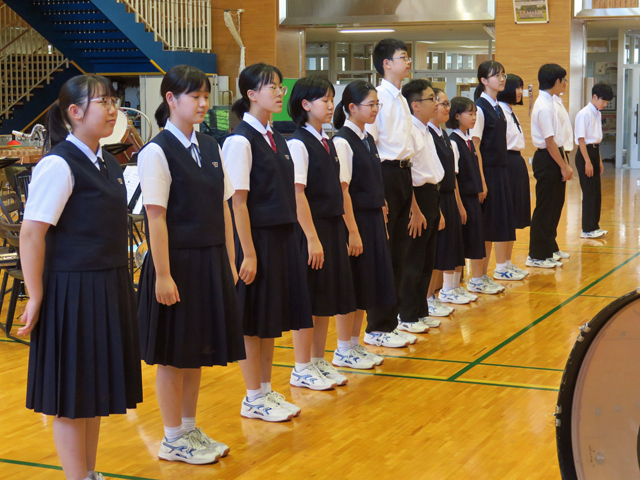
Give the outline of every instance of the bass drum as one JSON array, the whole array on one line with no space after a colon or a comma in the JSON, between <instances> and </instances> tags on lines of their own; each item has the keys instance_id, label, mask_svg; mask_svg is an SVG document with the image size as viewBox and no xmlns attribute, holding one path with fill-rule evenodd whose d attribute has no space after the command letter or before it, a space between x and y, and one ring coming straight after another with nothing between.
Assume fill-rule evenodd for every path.
<instances>
[{"instance_id":1,"label":"bass drum","mask_svg":"<svg viewBox=\"0 0 640 480\"><path fill-rule=\"evenodd\" d=\"M634 291L614 301L597 314L592 320L583 326L570 355L562 378L556 410L556 437L560 469L564 480L640 480L640 292Z\"/></svg>"},{"instance_id":2,"label":"bass drum","mask_svg":"<svg viewBox=\"0 0 640 480\"><path fill-rule=\"evenodd\" d=\"M133 157L141 150L145 143L136 129L132 120L124 110L131 110L140 114L143 113L136 110L122 107L117 112L116 123L111 136L100 139L100 144L108 151L110 151L121 165L125 165L132 162Z\"/></svg>"}]
</instances>

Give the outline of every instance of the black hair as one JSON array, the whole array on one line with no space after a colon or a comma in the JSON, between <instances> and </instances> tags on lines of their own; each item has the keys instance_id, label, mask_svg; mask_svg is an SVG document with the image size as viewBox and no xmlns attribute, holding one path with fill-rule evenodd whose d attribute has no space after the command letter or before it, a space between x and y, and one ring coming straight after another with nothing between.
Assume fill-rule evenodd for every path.
<instances>
[{"instance_id":1,"label":"black hair","mask_svg":"<svg viewBox=\"0 0 640 480\"><path fill-rule=\"evenodd\" d=\"M316 76L310 76L299 79L295 84L290 95L288 106L288 112L295 124L299 127L305 126L308 120L308 112L302 107L302 101L305 100L312 102L325 96L330 93L335 96L335 90L333 85L326 79Z\"/></svg>"},{"instance_id":2,"label":"black hair","mask_svg":"<svg viewBox=\"0 0 640 480\"><path fill-rule=\"evenodd\" d=\"M46 128L45 141L43 147L43 155L56 145L64 140L70 132L71 122L68 114L68 110L71 105L88 105L91 99L102 96L111 97L116 97L117 93L114 88L110 80L104 77L95 75L78 75L67 80L63 85L61 89L57 100L48 111L45 127Z\"/></svg>"},{"instance_id":3,"label":"black hair","mask_svg":"<svg viewBox=\"0 0 640 480\"><path fill-rule=\"evenodd\" d=\"M557 81L566 78L567 72L564 68L559 65L555 64L546 64L541 66L538 73L539 89L542 90L548 90L554 87Z\"/></svg>"},{"instance_id":4,"label":"black hair","mask_svg":"<svg viewBox=\"0 0 640 480\"><path fill-rule=\"evenodd\" d=\"M166 72L161 84L161 90L162 102L155 112L155 118L157 123L160 128L164 128L167 120L170 116L170 108L166 98L167 93L170 92L176 97L199 90L204 86L207 92L211 93L211 85L205 73L198 68L187 65L176 65Z\"/></svg>"},{"instance_id":5,"label":"black hair","mask_svg":"<svg viewBox=\"0 0 640 480\"><path fill-rule=\"evenodd\" d=\"M394 54L398 51L408 52L406 42L399 40L390 38L386 38L377 43L373 52L373 60L374 66L377 72L384 77L384 60L393 60Z\"/></svg>"},{"instance_id":6,"label":"black hair","mask_svg":"<svg viewBox=\"0 0 640 480\"><path fill-rule=\"evenodd\" d=\"M476 107L475 103L469 98L459 96L461 97L454 97L451 101L451 106L449 116L449 118L446 123L446 126L451 129L456 129L460 127L458 119L456 119L456 115L465 113L471 111L475 111Z\"/></svg>"},{"instance_id":7,"label":"black hair","mask_svg":"<svg viewBox=\"0 0 640 480\"><path fill-rule=\"evenodd\" d=\"M238 85L240 90L241 96L232 106L232 112L242 119L244 113L249 111L251 103L248 94L249 90L257 91L264 86L273 82L273 78L277 76L281 84L283 78L282 73L277 67L261 62L249 66L241 71L238 81Z\"/></svg>"},{"instance_id":8,"label":"black hair","mask_svg":"<svg viewBox=\"0 0 640 480\"><path fill-rule=\"evenodd\" d=\"M524 86L523 80L518 75L512 74L508 74L506 80L505 87L504 91L498 92L497 99L498 101L503 102L509 105L523 105L522 97L518 103L517 100L516 90L519 88L523 88Z\"/></svg>"},{"instance_id":9,"label":"black hair","mask_svg":"<svg viewBox=\"0 0 640 480\"><path fill-rule=\"evenodd\" d=\"M433 88L430 82L425 79L414 79L402 86L402 94L406 99L410 109L410 110L413 115L411 104L416 101L421 100L423 92L429 88Z\"/></svg>"},{"instance_id":10,"label":"black hair","mask_svg":"<svg viewBox=\"0 0 640 480\"><path fill-rule=\"evenodd\" d=\"M607 101L611 101L614 96L612 87L608 84L602 83L602 82L593 86L592 91L592 96L596 95L598 99L601 99Z\"/></svg>"},{"instance_id":11,"label":"black hair","mask_svg":"<svg viewBox=\"0 0 640 480\"><path fill-rule=\"evenodd\" d=\"M442 89L437 87L433 87L434 94L436 97L437 98L440 94L441 93L447 93Z\"/></svg>"},{"instance_id":12,"label":"black hair","mask_svg":"<svg viewBox=\"0 0 640 480\"><path fill-rule=\"evenodd\" d=\"M338 129L342 128L347 118L347 114L349 113L349 105L354 104L358 105L366 99L370 91L376 91L375 87L369 82L362 80L356 80L347 85L342 95L342 100L336 105L334 113L334 127Z\"/></svg>"},{"instance_id":13,"label":"black hair","mask_svg":"<svg viewBox=\"0 0 640 480\"><path fill-rule=\"evenodd\" d=\"M478 84L475 91L474 96L475 100L479 99L485 88L484 84L482 83L482 79L488 79L493 76L505 72L505 70L502 64L496 61L492 60L487 60L479 65L477 73Z\"/></svg>"}]
</instances>

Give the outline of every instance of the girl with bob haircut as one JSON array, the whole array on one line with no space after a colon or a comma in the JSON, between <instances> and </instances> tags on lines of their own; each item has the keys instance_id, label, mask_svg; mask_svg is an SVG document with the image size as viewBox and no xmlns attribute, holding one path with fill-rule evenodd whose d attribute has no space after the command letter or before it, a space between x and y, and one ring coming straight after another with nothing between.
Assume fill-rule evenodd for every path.
<instances>
[{"instance_id":1,"label":"girl with bob haircut","mask_svg":"<svg viewBox=\"0 0 640 480\"><path fill-rule=\"evenodd\" d=\"M140 152L138 162L148 239L150 248L141 270L138 314L141 335L142 357L148 365L157 365L156 390L165 433L158 456L162 459L197 464L213 463L230 452L228 446L214 440L196 425L196 413L203 366L222 365L245 358L235 288L237 278L231 217L227 201L234 192L222 165L220 148L212 137L195 132L194 125L201 123L209 107L210 81L200 69L185 65L172 67L165 75L161 85L162 103L155 112L157 123L163 130Z\"/></svg>"},{"instance_id":2,"label":"girl with bob haircut","mask_svg":"<svg viewBox=\"0 0 640 480\"><path fill-rule=\"evenodd\" d=\"M247 358L239 362L248 392L241 405L241 416L272 422L286 421L300 414L300 409L271 388L271 377L274 349L274 339L286 331L292 330L297 368L310 362L308 346L313 336L313 322L306 278L307 272L295 226L297 221L294 167L286 141L269 123L270 115L281 111L286 88L282 86L282 73L275 67L261 62L247 67L240 73L239 84L241 96L232 107L234 113L242 120L224 143L223 159L235 190L232 200L235 223L237 257L235 261L240 273L237 290L243 314L242 324ZM299 381L314 382L308 377Z\"/></svg>"},{"instance_id":3,"label":"girl with bob haircut","mask_svg":"<svg viewBox=\"0 0 640 480\"><path fill-rule=\"evenodd\" d=\"M49 111L46 124L47 136L45 155L34 169L20 235L20 251L25 283L30 297L22 318L25 325L17 331L19 335L31 334L26 406L37 412L53 416L53 434L57 452L66 478L70 480L103 480L103 474L95 472L101 417L113 414L124 414L143 400L138 333L135 317L135 295L127 267L127 197L121 167L112 155L102 150L99 141L113 133L119 101L110 81L102 76L81 75L71 78L62 87L57 101Z\"/></svg>"}]
</instances>

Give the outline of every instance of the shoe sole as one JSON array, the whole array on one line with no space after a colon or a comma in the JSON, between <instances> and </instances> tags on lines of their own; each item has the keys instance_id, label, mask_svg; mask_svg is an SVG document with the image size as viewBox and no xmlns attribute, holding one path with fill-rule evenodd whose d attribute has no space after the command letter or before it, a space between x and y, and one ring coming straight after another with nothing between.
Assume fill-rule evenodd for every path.
<instances>
[{"instance_id":1,"label":"shoe sole","mask_svg":"<svg viewBox=\"0 0 640 480\"><path fill-rule=\"evenodd\" d=\"M470 303L471 302L470 299L467 299L467 301L455 301L447 300L440 298L440 299L443 303L447 303L457 305L465 305Z\"/></svg>"},{"instance_id":2,"label":"shoe sole","mask_svg":"<svg viewBox=\"0 0 640 480\"><path fill-rule=\"evenodd\" d=\"M378 345L377 343L372 343L368 342L365 340L364 342L368 344L368 345L380 347L389 348L402 348L407 347L410 343L407 341L405 344L401 345L396 345L390 346L392 345L386 345L382 344Z\"/></svg>"},{"instance_id":3,"label":"shoe sole","mask_svg":"<svg viewBox=\"0 0 640 480\"><path fill-rule=\"evenodd\" d=\"M500 290L484 291L474 289L467 287L467 289L471 292L477 293L484 294L492 295L497 294L501 291Z\"/></svg>"},{"instance_id":4,"label":"shoe sole","mask_svg":"<svg viewBox=\"0 0 640 480\"><path fill-rule=\"evenodd\" d=\"M262 416L250 414L247 414L241 413L242 418L253 419L257 419L272 423L279 423L289 421L295 416L299 415L298 414L294 415L292 412L287 418L277 420L273 419L269 419Z\"/></svg>"},{"instance_id":5,"label":"shoe sole","mask_svg":"<svg viewBox=\"0 0 640 480\"><path fill-rule=\"evenodd\" d=\"M337 385L336 383L325 385L307 385L302 383L298 383L291 381L290 380L290 385L297 387L306 388L307 388L314 391L325 391L334 389Z\"/></svg>"},{"instance_id":6,"label":"shoe sole","mask_svg":"<svg viewBox=\"0 0 640 480\"><path fill-rule=\"evenodd\" d=\"M186 459L178 457L177 458L173 457L170 457L172 458L161 456L159 453L158 458L161 460L172 462L178 461L181 462L194 465L205 465L217 463L221 457L220 455L217 455L215 459L211 461L200 461L198 462L190 461Z\"/></svg>"},{"instance_id":7,"label":"shoe sole","mask_svg":"<svg viewBox=\"0 0 640 480\"><path fill-rule=\"evenodd\" d=\"M417 331L416 330L412 330L398 326L397 328L398 330L413 334L419 334L428 333L430 327L426 327L425 325L425 329Z\"/></svg>"},{"instance_id":8,"label":"shoe sole","mask_svg":"<svg viewBox=\"0 0 640 480\"><path fill-rule=\"evenodd\" d=\"M375 368L377 364L375 363L369 367L370 366L363 366L365 365L360 366L356 366L340 364L338 363L332 362L332 365L338 367L345 368L349 368L359 370L367 370Z\"/></svg>"},{"instance_id":9,"label":"shoe sole","mask_svg":"<svg viewBox=\"0 0 640 480\"><path fill-rule=\"evenodd\" d=\"M452 311L448 313L443 313L431 312L430 310L429 315L429 316L438 317L447 317L449 316L454 312Z\"/></svg>"},{"instance_id":10,"label":"shoe sole","mask_svg":"<svg viewBox=\"0 0 640 480\"><path fill-rule=\"evenodd\" d=\"M548 269L555 268L556 265L545 266L537 265L531 265L527 263L525 264L527 267L534 268L541 268Z\"/></svg>"}]
</instances>

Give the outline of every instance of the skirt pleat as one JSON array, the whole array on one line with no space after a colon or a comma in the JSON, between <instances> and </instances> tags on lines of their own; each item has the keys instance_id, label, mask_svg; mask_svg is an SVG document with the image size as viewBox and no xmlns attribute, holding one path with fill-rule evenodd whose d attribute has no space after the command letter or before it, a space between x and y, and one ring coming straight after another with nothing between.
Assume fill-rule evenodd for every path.
<instances>
[{"instance_id":1,"label":"skirt pleat","mask_svg":"<svg viewBox=\"0 0 640 480\"><path fill-rule=\"evenodd\" d=\"M531 225L531 205L530 182L529 172L525 161L520 152L510 151L508 161L508 169L511 187L511 193L513 201L514 219L515 229L523 229Z\"/></svg>"},{"instance_id":2,"label":"skirt pleat","mask_svg":"<svg viewBox=\"0 0 640 480\"><path fill-rule=\"evenodd\" d=\"M483 259L486 255L484 236L484 225L481 205L477 194L472 195L461 195L461 200L466 211L467 215L467 221L462 227L462 232L464 248L464 257L470 259Z\"/></svg>"},{"instance_id":3,"label":"skirt pleat","mask_svg":"<svg viewBox=\"0 0 640 480\"><path fill-rule=\"evenodd\" d=\"M44 276L44 294L39 320L32 332L27 390L27 407L41 413L68 418L90 418L124 413L142 401L142 385L138 333L135 310L135 296L127 268L121 267L112 270L77 272L47 272Z\"/></svg>"},{"instance_id":4,"label":"skirt pleat","mask_svg":"<svg viewBox=\"0 0 640 480\"><path fill-rule=\"evenodd\" d=\"M225 244L191 249L171 249L169 253L171 275L177 287L181 302L169 306L158 303L155 293L156 274L151 252L147 256L141 270L138 315L140 330L142 358L146 363L172 366L178 368L197 368L216 365L224 366L231 362L245 358L244 344L240 320L240 312L234 282Z\"/></svg>"},{"instance_id":5,"label":"skirt pleat","mask_svg":"<svg viewBox=\"0 0 640 480\"><path fill-rule=\"evenodd\" d=\"M324 262L322 268L316 270L307 266L307 281L309 289L312 312L314 316L333 316L339 314L346 314L356 310L356 302L351 268L348 253L347 240L342 216L314 219L314 225L324 253ZM308 259L308 242L299 224L296 228L301 244L303 259Z\"/></svg>"},{"instance_id":6,"label":"skirt pleat","mask_svg":"<svg viewBox=\"0 0 640 480\"><path fill-rule=\"evenodd\" d=\"M485 181L487 185L487 196L482 204L482 208L484 221L485 241L492 242L497 242L516 241L515 230L513 203L510 185L509 175L507 167L485 167L484 171Z\"/></svg>"},{"instance_id":7,"label":"skirt pleat","mask_svg":"<svg viewBox=\"0 0 640 480\"><path fill-rule=\"evenodd\" d=\"M251 233L257 260L257 270L255 280L249 286L239 279L237 286L238 299L242 310L243 335L263 338L280 338L283 332L313 327L311 305L307 283L307 263L303 258L300 248L300 241L295 231L295 223L266 227L252 228ZM244 257L237 233L236 234L236 264L239 271Z\"/></svg>"},{"instance_id":8,"label":"skirt pleat","mask_svg":"<svg viewBox=\"0 0 640 480\"><path fill-rule=\"evenodd\" d=\"M436 255L435 269L443 271L450 271L455 269L456 267L465 265L464 245L462 233L462 228L459 210L457 205L454 191L440 192L440 208L445 221L445 228L438 231Z\"/></svg>"}]
</instances>

